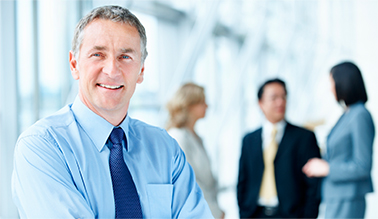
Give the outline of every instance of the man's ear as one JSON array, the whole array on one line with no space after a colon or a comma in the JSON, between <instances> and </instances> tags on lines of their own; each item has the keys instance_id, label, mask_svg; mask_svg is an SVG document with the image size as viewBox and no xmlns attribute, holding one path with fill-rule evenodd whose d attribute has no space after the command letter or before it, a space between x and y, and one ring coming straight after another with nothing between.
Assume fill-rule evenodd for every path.
<instances>
[{"instance_id":1,"label":"man's ear","mask_svg":"<svg viewBox=\"0 0 378 219\"><path fill-rule=\"evenodd\" d=\"M72 75L75 80L78 80L79 78L78 64L76 59L72 51L70 51L69 54L69 60L71 72Z\"/></svg>"},{"instance_id":2,"label":"man's ear","mask_svg":"<svg viewBox=\"0 0 378 219\"><path fill-rule=\"evenodd\" d=\"M143 64L139 74L138 76L137 83L140 84L143 82L144 78L144 64Z\"/></svg>"},{"instance_id":3,"label":"man's ear","mask_svg":"<svg viewBox=\"0 0 378 219\"><path fill-rule=\"evenodd\" d=\"M258 104L261 110L263 110L263 106L261 98L259 101L258 99Z\"/></svg>"}]
</instances>

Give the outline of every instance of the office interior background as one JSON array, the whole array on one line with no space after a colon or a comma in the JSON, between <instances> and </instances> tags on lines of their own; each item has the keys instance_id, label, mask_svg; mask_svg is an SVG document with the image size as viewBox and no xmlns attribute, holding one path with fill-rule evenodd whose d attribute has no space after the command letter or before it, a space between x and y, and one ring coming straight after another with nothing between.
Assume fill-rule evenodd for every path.
<instances>
[{"instance_id":1,"label":"office interior background","mask_svg":"<svg viewBox=\"0 0 378 219\"><path fill-rule=\"evenodd\" d=\"M127 7L139 18L146 28L148 56L145 65L145 81L138 86L132 99L129 111L130 116L163 128L167 120L166 102L182 83L191 81L204 86L209 107L205 118L200 121L196 128L212 161L212 168L222 190L219 196L219 201L226 214L226 218L237 218L236 185L242 136L260 126L263 116L257 104L257 88L267 79L278 77L286 81L288 89L287 120L291 122L314 130L320 147L325 151L327 135L343 111L330 92L329 71L332 66L344 60L351 60L361 68L369 98L366 105L372 114L376 127L378 126L378 12L378 1L374 0L305 0L142 0L105 1L45 0L36 1L22 0L0 0L0 211L0 218L17 218L18 214L12 202L11 180L14 145L19 134L39 119L53 113L74 99L77 94L77 82L72 79L68 61L68 55L75 26L79 19L95 7L107 4L115 4ZM378 218L378 192L367 194L366 218ZM378 154L374 149L374 162L372 173L375 187L378 191ZM376 139L374 148L378 148Z\"/></svg>"}]
</instances>

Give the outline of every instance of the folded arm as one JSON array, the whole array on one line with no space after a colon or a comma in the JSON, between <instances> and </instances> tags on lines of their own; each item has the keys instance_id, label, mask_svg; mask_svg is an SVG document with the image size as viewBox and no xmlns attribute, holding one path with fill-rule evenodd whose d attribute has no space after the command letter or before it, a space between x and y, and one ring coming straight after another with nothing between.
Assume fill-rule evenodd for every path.
<instances>
[{"instance_id":1,"label":"folded arm","mask_svg":"<svg viewBox=\"0 0 378 219\"><path fill-rule=\"evenodd\" d=\"M63 155L52 138L48 136L38 136L34 135L21 138L17 143L14 156L14 170L12 180L12 189L14 201L19 210L20 218L94 218L93 212L81 193L77 190Z\"/></svg>"}]
</instances>

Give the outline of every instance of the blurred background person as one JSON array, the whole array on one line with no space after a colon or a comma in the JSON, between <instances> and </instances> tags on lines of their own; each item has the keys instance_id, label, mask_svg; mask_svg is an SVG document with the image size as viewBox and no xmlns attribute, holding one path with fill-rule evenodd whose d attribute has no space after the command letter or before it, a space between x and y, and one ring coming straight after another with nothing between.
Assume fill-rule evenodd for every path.
<instances>
[{"instance_id":1,"label":"blurred background person","mask_svg":"<svg viewBox=\"0 0 378 219\"><path fill-rule=\"evenodd\" d=\"M360 69L353 63L349 62L343 62L333 67L330 72L331 90L336 99L345 109L345 111L329 134L327 142L327 149L325 159L312 159L304 166L303 171L310 177L324 177L322 196L326 205L325 218L364 218L366 205L365 195L373 191L371 175L372 163L373 144L375 133L375 129L372 118L369 112L364 106L368 99Z\"/></svg>"},{"instance_id":2,"label":"blurred background person","mask_svg":"<svg viewBox=\"0 0 378 219\"><path fill-rule=\"evenodd\" d=\"M293 125L286 121L285 117L287 92L285 82L279 79L267 80L259 89L258 94L259 105L265 116L265 120L260 128L253 132L246 135L243 140L239 168L239 175L237 187L237 196L240 214L240 218L317 218L320 201L320 180L315 178L308 178L301 170L309 158L320 157L319 148L314 133L303 128Z\"/></svg>"},{"instance_id":3,"label":"blurred background person","mask_svg":"<svg viewBox=\"0 0 378 219\"><path fill-rule=\"evenodd\" d=\"M210 161L206 151L203 145L202 139L197 134L194 128L197 120L205 117L207 106L205 98L204 88L193 83L186 83L180 87L173 97L168 103L167 106L169 113L169 119L167 127L168 133L174 138L175 138L185 153L187 160L192 167L195 173L197 182L204 194L204 196L209 205L213 215L216 218L224 218L224 213L219 207L217 199L218 190L217 182L212 173Z\"/></svg>"}]
</instances>

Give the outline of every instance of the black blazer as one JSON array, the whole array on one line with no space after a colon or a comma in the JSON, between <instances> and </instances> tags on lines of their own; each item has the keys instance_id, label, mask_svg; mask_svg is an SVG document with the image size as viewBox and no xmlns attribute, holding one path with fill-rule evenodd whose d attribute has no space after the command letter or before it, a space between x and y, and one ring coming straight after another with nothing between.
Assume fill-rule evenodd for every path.
<instances>
[{"instance_id":1,"label":"black blazer","mask_svg":"<svg viewBox=\"0 0 378 219\"><path fill-rule=\"evenodd\" d=\"M279 146L274 163L275 165L275 173L277 193L279 202L279 214L285 218L316 218L318 215L318 209L320 202L320 178L309 178L302 172L302 168L309 159L315 157L320 157L320 153L314 133L305 129L287 123L284 134ZM240 213L240 218L250 218L255 212L257 205L264 167L262 151L262 128L244 136L239 166L239 174L237 188L237 196Z\"/></svg>"}]
</instances>

